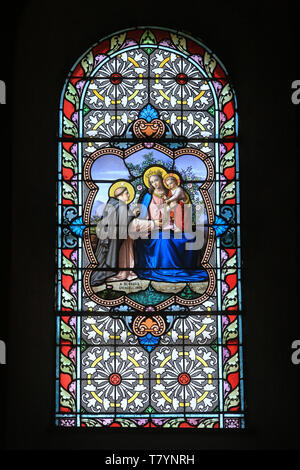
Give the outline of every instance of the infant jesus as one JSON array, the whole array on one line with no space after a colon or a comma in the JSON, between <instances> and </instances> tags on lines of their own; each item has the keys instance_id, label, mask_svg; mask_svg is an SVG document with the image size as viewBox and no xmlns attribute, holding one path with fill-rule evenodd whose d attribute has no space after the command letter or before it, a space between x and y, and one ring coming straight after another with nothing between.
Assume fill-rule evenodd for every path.
<instances>
[{"instance_id":1,"label":"infant jesus","mask_svg":"<svg viewBox=\"0 0 300 470\"><path fill-rule=\"evenodd\" d=\"M180 180L178 176L174 174L170 173L164 178L164 182L165 186L169 189L169 197L165 196L163 198L168 205L168 209L170 221L170 226L164 226L164 228L169 228L175 231L181 231L183 228L183 204L188 202L188 199L184 190L180 185ZM179 213L175 214L178 209L180 213ZM176 208L174 212L173 208Z\"/></svg>"}]
</instances>

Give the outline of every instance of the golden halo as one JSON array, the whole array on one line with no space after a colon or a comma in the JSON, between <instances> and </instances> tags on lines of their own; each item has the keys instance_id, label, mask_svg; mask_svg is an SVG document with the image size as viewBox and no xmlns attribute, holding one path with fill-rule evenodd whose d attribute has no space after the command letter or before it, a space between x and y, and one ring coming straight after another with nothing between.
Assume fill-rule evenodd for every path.
<instances>
[{"instance_id":1,"label":"golden halo","mask_svg":"<svg viewBox=\"0 0 300 470\"><path fill-rule=\"evenodd\" d=\"M168 185L166 184L166 180L170 177L174 177L177 181L179 186L180 184L180 177L175 173L170 173L166 174L166 175L163 180L165 186L169 189Z\"/></svg>"},{"instance_id":2,"label":"golden halo","mask_svg":"<svg viewBox=\"0 0 300 470\"><path fill-rule=\"evenodd\" d=\"M130 204L133 200L135 196L135 190L132 184L127 181L123 181L118 181L110 186L109 191L109 195L110 197L114 197L114 193L117 188L124 187L128 190L130 197L128 201L127 200L127 204Z\"/></svg>"},{"instance_id":3,"label":"golden halo","mask_svg":"<svg viewBox=\"0 0 300 470\"><path fill-rule=\"evenodd\" d=\"M156 175L160 175L164 180L164 178L167 173L167 171L161 167L155 166L148 168L145 172L143 176L143 180L146 187L150 188L149 179L150 177Z\"/></svg>"}]
</instances>

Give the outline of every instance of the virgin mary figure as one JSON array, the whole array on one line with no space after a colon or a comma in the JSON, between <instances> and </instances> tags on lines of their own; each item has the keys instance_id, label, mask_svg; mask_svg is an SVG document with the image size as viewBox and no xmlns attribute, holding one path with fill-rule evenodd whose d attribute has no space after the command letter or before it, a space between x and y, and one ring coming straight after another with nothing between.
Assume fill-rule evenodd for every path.
<instances>
[{"instance_id":1,"label":"virgin mary figure","mask_svg":"<svg viewBox=\"0 0 300 470\"><path fill-rule=\"evenodd\" d=\"M164 179L167 175L167 171L161 167L150 167L144 174L144 182L148 190L141 200L141 212L140 217L152 220L156 229L155 233L151 232L151 236L147 238L140 238L134 241L135 255L135 271L141 279L145 279L166 282L201 282L208 279L208 275L205 269L201 269L198 253L191 249L186 248L187 242L191 242L192 238L185 233L175 233L170 222L170 211L166 202L169 197L169 190L164 184Z\"/></svg>"}]
</instances>

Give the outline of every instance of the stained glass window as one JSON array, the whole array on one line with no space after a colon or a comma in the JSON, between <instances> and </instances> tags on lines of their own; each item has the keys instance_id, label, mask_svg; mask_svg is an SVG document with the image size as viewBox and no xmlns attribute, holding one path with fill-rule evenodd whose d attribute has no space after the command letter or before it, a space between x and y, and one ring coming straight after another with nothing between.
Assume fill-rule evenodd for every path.
<instances>
[{"instance_id":1,"label":"stained glass window","mask_svg":"<svg viewBox=\"0 0 300 470\"><path fill-rule=\"evenodd\" d=\"M75 64L67 77L61 97L59 112L57 210L58 227L57 246L57 331L56 424L61 427L244 428L243 384L239 181L238 152L238 123L236 97L226 69L214 53L198 40L185 33L163 29L142 27L118 32L93 45Z\"/></svg>"}]
</instances>

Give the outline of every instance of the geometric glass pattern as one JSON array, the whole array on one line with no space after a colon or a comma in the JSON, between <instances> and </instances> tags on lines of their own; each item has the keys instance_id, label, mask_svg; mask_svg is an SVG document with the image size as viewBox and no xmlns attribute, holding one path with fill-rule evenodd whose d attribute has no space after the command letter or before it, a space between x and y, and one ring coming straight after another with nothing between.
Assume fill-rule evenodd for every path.
<instances>
[{"instance_id":1,"label":"geometric glass pattern","mask_svg":"<svg viewBox=\"0 0 300 470\"><path fill-rule=\"evenodd\" d=\"M56 329L56 425L62 427L224 428L244 428L242 333L238 123L236 96L225 68L215 54L198 40L187 34L161 28L142 27L118 32L93 45L73 66L65 82L60 102L58 135Z\"/></svg>"}]
</instances>

